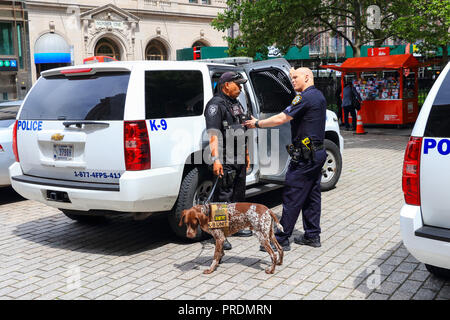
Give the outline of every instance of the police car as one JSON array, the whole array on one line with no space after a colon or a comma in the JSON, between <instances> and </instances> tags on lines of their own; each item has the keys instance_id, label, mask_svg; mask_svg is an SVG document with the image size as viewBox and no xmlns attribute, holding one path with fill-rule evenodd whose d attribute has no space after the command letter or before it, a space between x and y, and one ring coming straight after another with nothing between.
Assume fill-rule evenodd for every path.
<instances>
[{"instance_id":1,"label":"police car","mask_svg":"<svg viewBox=\"0 0 450 320\"><path fill-rule=\"evenodd\" d=\"M404 159L402 183L405 201L400 213L401 234L405 246L414 257L425 264L427 269L436 276L450 277L450 71L449 63L434 84L427 97L421 110L406 148Z\"/></svg>"},{"instance_id":2,"label":"police car","mask_svg":"<svg viewBox=\"0 0 450 320\"><path fill-rule=\"evenodd\" d=\"M246 111L260 119L279 113L290 103L295 95L289 76L289 64L283 58L236 67L232 65L200 62L179 62L171 61L157 62L143 61L102 63L53 69L44 72L25 98L14 127L14 146L16 162L9 169L13 188L24 197L58 208L70 218L80 221L93 221L107 213L128 212L141 219L155 212L167 211L171 226L178 236L185 237L185 231L178 226L181 211L206 199L213 187L213 178L205 162L209 153L204 151L209 145L205 128L204 107L212 97L217 80L226 71L239 71L248 79L239 98ZM282 184L289 160L285 147L290 141L290 124L278 128L249 130L252 165L247 175L248 194L265 191ZM341 171L343 143L335 114L329 110L327 114L325 146L329 157L323 169L323 189L331 189L337 183Z\"/></svg>"}]
</instances>

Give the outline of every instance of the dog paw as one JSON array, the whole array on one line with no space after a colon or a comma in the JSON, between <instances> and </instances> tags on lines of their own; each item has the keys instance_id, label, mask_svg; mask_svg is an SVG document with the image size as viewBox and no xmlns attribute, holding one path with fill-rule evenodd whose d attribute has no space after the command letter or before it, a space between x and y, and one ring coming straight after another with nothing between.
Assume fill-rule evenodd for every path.
<instances>
[{"instance_id":1,"label":"dog paw","mask_svg":"<svg viewBox=\"0 0 450 320\"><path fill-rule=\"evenodd\" d=\"M265 270L266 274L273 274L274 273L274 269L270 268L266 268Z\"/></svg>"}]
</instances>

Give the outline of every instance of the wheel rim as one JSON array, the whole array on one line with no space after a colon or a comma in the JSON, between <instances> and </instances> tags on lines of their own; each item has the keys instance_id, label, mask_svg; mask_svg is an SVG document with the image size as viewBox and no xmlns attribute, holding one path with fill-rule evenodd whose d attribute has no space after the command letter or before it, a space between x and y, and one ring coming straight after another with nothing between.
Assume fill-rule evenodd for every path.
<instances>
[{"instance_id":1,"label":"wheel rim","mask_svg":"<svg viewBox=\"0 0 450 320\"><path fill-rule=\"evenodd\" d=\"M321 181L322 183L326 183L332 180L335 174L337 166L336 163L336 159L332 152L326 150L327 157L325 162L322 168L322 177Z\"/></svg>"},{"instance_id":2,"label":"wheel rim","mask_svg":"<svg viewBox=\"0 0 450 320\"><path fill-rule=\"evenodd\" d=\"M204 203L210 194L213 185L212 181L203 181L197 188L194 194L193 201L193 206Z\"/></svg>"}]
</instances>

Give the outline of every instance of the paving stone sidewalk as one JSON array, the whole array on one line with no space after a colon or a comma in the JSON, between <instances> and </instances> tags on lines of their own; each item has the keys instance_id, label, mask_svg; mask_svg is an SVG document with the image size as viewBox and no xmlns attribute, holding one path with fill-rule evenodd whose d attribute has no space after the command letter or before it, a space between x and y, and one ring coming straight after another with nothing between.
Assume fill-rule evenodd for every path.
<instances>
[{"instance_id":1,"label":"paving stone sidewalk","mask_svg":"<svg viewBox=\"0 0 450 320\"><path fill-rule=\"evenodd\" d=\"M57 210L36 202L22 199L10 189L2 188L0 198L0 299L247 299L450 299L450 283L430 275L424 265L411 256L402 244L399 229L399 211L403 203L401 175L404 150L408 137L404 135L372 134L355 136L349 132L343 132L345 139L344 166L340 181L335 189L322 194L322 248L312 248L291 244L292 250L286 253L283 266L278 266L274 275L266 275L264 271L271 261L266 253L260 252L256 238L229 238L234 248L227 252L217 271L210 275L201 274L211 263L214 246L210 241L188 243L178 240L171 232L164 216L152 217L144 221L134 221L126 217L118 217L103 225L92 226L79 224L68 219ZM281 215L281 189L250 199L271 206L277 215ZM294 235L298 235L303 227L300 219Z\"/></svg>"}]
</instances>

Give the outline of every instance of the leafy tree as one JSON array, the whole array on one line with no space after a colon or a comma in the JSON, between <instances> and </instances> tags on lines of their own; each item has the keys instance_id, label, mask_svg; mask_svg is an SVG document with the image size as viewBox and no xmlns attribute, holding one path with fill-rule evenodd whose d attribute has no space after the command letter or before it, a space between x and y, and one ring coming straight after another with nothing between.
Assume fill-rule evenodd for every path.
<instances>
[{"instance_id":1,"label":"leafy tree","mask_svg":"<svg viewBox=\"0 0 450 320\"><path fill-rule=\"evenodd\" d=\"M399 38L411 43L418 42L420 50L425 53L431 50L435 50L441 47L445 64L448 59L448 47L450 44L450 0L396 0L393 10L398 11L397 18L393 22L390 29L392 34Z\"/></svg>"},{"instance_id":2,"label":"leafy tree","mask_svg":"<svg viewBox=\"0 0 450 320\"><path fill-rule=\"evenodd\" d=\"M332 35L341 37L352 47L354 56L360 56L361 47L372 42L379 46L392 35L390 27L396 16L391 10L391 1L384 0L253 0L227 0L228 9L219 15L212 23L213 27L222 31L226 31L237 23L241 33L236 37L227 37L230 54L254 56L257 51L267 55L267 47L274 44L284 53L294 44L300 47L311 42L322 33L331 32ZM368 19L367 8L371 5L378 5L381 9L381 29L372 30L368 26ZM402 8L399 4L396 9Z\"/></svg>"}]
</instances>

